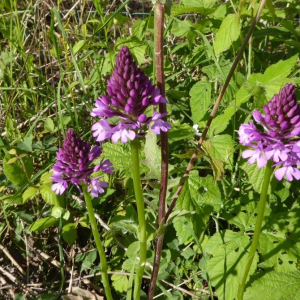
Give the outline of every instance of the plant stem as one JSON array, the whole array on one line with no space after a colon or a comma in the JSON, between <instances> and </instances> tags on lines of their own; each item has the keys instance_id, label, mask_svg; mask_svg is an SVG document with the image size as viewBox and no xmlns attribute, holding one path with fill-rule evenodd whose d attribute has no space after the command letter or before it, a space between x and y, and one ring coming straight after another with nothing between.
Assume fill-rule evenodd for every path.
<instances>
[{"instance_id":1,"label":"plant stem","mask_svg":"<svg viewBox=\"0 0 300 300\"><path fill-rule=\"evenodd\" d=\"M156 1L154 10L155 16L155 59L156 73L157 85L160 90L162 96L165 97L164 63L163 47L164 25L164 4ZM158 229L164 221L165 215L167 185L168 181L168 133L160 131L161 139L161 155L162 159L161 164L161 185L159 198L158 219ZM155 247L155 252L153 268L149 289L148 294L148 300L152 300L154 295L156 283L158 275L162 249L163 245L164 235L164 231L157 239ZM166 105L164 102L159 105L159 111L163 113L167 112ZM167 117L164 117L165 122Z\"/></svg>"},{"instance_id":2,"label":"plant stem","mask_svg":"<svg viewBox=\"0 0 300 300\"><path fill-rule=\"evenodd\" d=\"M257 23L260 18L261 13L265 5L267 0L262 0L258 10L256 16L253 21L246 37L234 61L232 66L219 95L212 110L208 120L200 138L197 146L190 160L187 168L183 177L188 177L191 170L197 159L198 154L202 146L202 144L205 139L212 121L215 116L219 106L225 93L228 86L237 66L243 54L243 52L252 34ZM178 197L175 197L172 201L165 216L165 221L166 223L176 204ZM176 192L177 196L179 196L183 188L185 181L182 181Z\"/></svg>"},{"instance_id":3,"label":"plant stem","mask_svg":"<svg viewBox=\"0 0 300 300\"><path fill-rule=\"evenodd\" d=\"M100 237L97 226L93 208L91 200L91 197L87 190L87 186L82 184L82 188L85 199L87 209L91 225L92 231L100 258L101 267L102 281L107 299L108 300L113 300L110 287L107 270L107 266L106 257L103 246L101 242Z\"/></svg>"},{"instance_id":4,"label":"plant stem","mask_svg":"<svg viewBox=\"0 0 300 300\"><path fill-rule=\"evenodd\" d=\"M273 161L269 161L266 167L263 184L260 199L257 208L257 216L253 238L250 249L249 253L248 258L242 272L239 282L238 290L237 295L237 300L243 300L243 296L247 277L258 246L259 238L261 230L264 214L265 207L268 194L268 190L271 177L274 169L272 167Z\"/></svg>"},{"instance_id":5,"label":"plant stem","mask_svg":"<svg viewBox=\"0 0 300 300\"><path fill-rule=\"evenodd\" d=\"M142 279L144 274L144 270L146 261L146 253L147 249L146 244L146 226L144 206L144 202L142 189L140 176L139 159L139 143L138 139L134 139L131 143L132 168L133 176L134 190L136 199L138 215L140 236L140 259L139 266L137 274L135 278L134 293L134 300L140 300L140 294Z\"/></svg>"}]
</instances>

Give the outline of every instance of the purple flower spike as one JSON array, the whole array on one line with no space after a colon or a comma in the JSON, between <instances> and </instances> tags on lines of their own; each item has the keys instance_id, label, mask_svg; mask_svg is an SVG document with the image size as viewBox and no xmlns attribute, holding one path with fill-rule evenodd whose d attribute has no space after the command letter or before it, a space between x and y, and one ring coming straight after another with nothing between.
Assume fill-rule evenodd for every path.
<instances>
[{"instance_id":1,"label":"purple flower spike","mask_svg":"<svg viewBox=\"0 0 300 300\"><path fill-rule=\"evenodd\" d=\"M92 111L91 116L101 118L99 122L93 125L92 130L94 131L93 135L99 142L109 138L114 142L121 140L122 144L133 139L143 133L143 127L148 126L153 120L154 124L151 128L156 134L160 134L160 130L165 132L171 128L169 124L161 119L162 118L155 110L153 117L147 117L145 113L146 109L151 106L156 106L162 103L168 103L166 99L160 94L160 90L156 88L143 72L137 66L132 57L128 48L123 46L116 58L116 66L108 82L107 89L108 96L102 95L95 103L95 107ZM110 125L106 118L119 117L122 121L117 125Z\"/></svg>"},{"instance_id":2,"label":"purple flower spike","mask_svg":"<svg viewBox=\"0 0 300 300\"><path fill-rule=\"evenodd\" d=\"M83 141L71 128L66 132L66 137L62 146L57 153L57 160L53 167L54 172L51 178L54 183L52 186L52 190L57 194L63 194L68 187L68 183L70 182L74 184L79 188L79 184L87 184L89 191L92 191L92 195L95 197L100 193L104 192L103 187L107 186L107 182L99 182L99 179L103 176L91 179L91 173L101 170L104 173L112 174L113 170L112 163L108 160L102 160L99 166L93 167L90 166L94 160L100 156L102 151L100 147L96 146L91 150L90 144Z\"/></svg>"},{"instance_id":3,"label":"purple flower spike","mask_svg":"<svg viewBox=\"0 0 300 300\"><path fill-rule=\"evenodd\" d=\"M249 158L248 163L250 164L257 163L258 169L266 165L267 161L273 159L274 166L282 166L275 171L275 176L279 181L285 177L287 181L292 181L293 179L300 180L300 171L297 166L300 166L300 139L298 136L300 133L300 107L297 101L295 93L295 86L292 84L286 84L279 94L274 96L263 108L265 115L256 110L253 113L253 119L264 127L265 132L260 132L250 120L250 124L242 124L239 129L240 144L253 148L253 150L245 150L242 154L242 158Z\"/></svg>"}]
</instances>

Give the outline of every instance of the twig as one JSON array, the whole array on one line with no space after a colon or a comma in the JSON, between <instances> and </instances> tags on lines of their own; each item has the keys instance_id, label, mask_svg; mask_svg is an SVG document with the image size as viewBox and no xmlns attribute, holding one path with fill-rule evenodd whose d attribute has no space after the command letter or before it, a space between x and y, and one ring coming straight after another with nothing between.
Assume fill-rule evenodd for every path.
<instances>
[{"instance_id":1,"label":"twig","mask_svg":"<svg viewBox=\"0 0 300 300\"><path fill-rule=\"evenodd\" d=\"M255 18L253 21L248 33L236 57L229 73L224 84L217 100L213 108L204 130L198 142L198 144L193 155L192 155L185 173L183 177L188 177L189 174L197 158L198 153L200 150L203 142L207 134L212 121L215 116L219 106L227 88L237 66L242 56L244 50L253 32L256 25L259 20L261 13L266 2L266 0L262 0ZM173 199L173 200L168 210L164 221L167 222L167 220L175 206L178 198L183 188L185 180L183 181L178 188L176 193L177 197Z\"/></svg>"},{"instance_id":2,"label":"twig","mask_svg":"<svg viewBox=\"0 0 300 300\"><path fill-rule=\"evenodd\" d=\"M165 90L164 67L163 47L164 25L164 4L157 1L154 8L155 14L155 57L156 75L157 85L160 90L162 96L165 97ZM166 196L168 180L168 133L166 132L160 131L161 139L161 183L159 199L158 218L158 228L164 222L166 206ZM155 252L153 268L148 295L148 300L152 300L153 298L156 284L159 268L164 237L164 231L157 239L155 247ZM166 113L167 111L165 103L159 104L159 109L160 113ZM165 122L167 120L166 115L164 118Z\"/></svg>"},{"instance_id":3,"label":"twig","mask_svg":"<svg viewBox=\"0 0 300 300\"><path fill-rule=\"evenodd\" d=\"M23 276L26 276L26 272L23 269L17 262L10 254L6 248L0 244L0 250L7 256L14 266L16 266L20 272Z\"/></svg>"}]
</instances>

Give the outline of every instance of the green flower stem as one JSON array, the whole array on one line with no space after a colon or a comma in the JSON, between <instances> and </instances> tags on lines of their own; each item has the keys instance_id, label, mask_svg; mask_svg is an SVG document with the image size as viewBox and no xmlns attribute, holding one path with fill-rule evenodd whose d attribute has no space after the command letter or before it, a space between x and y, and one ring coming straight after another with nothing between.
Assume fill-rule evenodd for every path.
<instances>
[{"instance_id":1,"label":"green flower stem","mask_svg":"<svg viewBox=\"0 0 300 300\"><path fill-rule=\"evenodd\" d=\"M132 168L133 176L134 190L136 199L138 215L140 236L140 257L139 268L137 274L135 278L134 293L134 300L140 300L140 292L141 288L142 278L144 274L144 270L146 261L146 250L147 252L146 243L146 225L145 216L143 195L140 176L139 161L139 143L138 139L134 139L131 143Z\"/></svg>"},{"instance_id":2,"label":"green flower stem","mask_svg":"<svg viewBox=\"0 0 300 300\"><path fill-rule=\"evenodd\" d=\"M85 199L87 209L91 225L92 231L100 258L101 267L102 281L107 299L108 300L113 300L110 287L107 270L107 266L106 257L103 246L101 242L99 233L97 227L96 218L95 220L94 212L91 200L91 197L87 190L87 186L82 184L82 188Z\"/></svg>"},{"instance_id":3,"label":"green flower stem","mask_svg":"<svg viewBox=\"0 0 300 300\"><path fill-rule=\"evenodd\" d=\"M273 161L268 161L266 166L263 184L260 198L257 209L258 209L257 213L257 217L254 234L249 253L248 258L242 272L239 282L238 290L237 295L237 300L243 300L244 291L247 277L248 277L249 271L256 252L259 240L264 214L270 181L273 171L272 164L273 166Z\"/></svg>"}]
</instances>

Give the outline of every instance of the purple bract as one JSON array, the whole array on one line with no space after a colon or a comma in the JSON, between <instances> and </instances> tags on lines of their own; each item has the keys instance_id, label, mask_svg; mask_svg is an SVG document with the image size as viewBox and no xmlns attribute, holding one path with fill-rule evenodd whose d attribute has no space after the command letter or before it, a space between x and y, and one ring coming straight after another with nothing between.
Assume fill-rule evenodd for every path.
<instances>
[{"instance_id":1,"label":"purple bract","mask_svg":"<svg viewBox=\"0 0 300 300\"><path fill-rule=\"evenodd\" d=\"M91 114L92 117L100 117L100 120L92 126L93 135L98 142L111 138L114 143L121 139L121 143L125 143L129 140L133 140L139 134L143 133L143 127L152 123L151 130L157 134L160 134L160 130L165 132L171 128L170 124L163 120L166 114L157 113L155 109L152 117L147 117L145 111L150 106L156 106L160 103L168 103L166 99L161 96L159 89L155 88L150 79L138 68L131 55L127 47L122 47L116 59L116 66L108 82L107 89L108 96L102 95L96 102ZM123 120L117 125L112 125L106 120L113 117L118 117Z\"/></svg>"},{"instance_id":2,"label":"purple bract","mask_svg":"<svg viewBox=\"0 0 300 300\"><path fill-rule=\"evenodd\" d=\"M83 184L88 185L88 189L94 197L98 197L98 193L102 193L104 192L103 188L107 187L107 182L98 180L103 176L91 178L91 174L100 170L104 173L111 174L113 173L112 163L108 160L102 160L100 164L94 167L90 167L90 165L94 160L100 156L102 151L100 147L96 146L91 150L90 144L84 141L71 129L68 129L63 145L57 153L57 160L53 167L53 174L51 178L54 183L51 189L58 194L63 194L68 187L69 182L76 185L80 191L79 184Z\"/></svg>"},{"instance_id":3,"label":"purple bract","mask_svg":"<svg viewBox=\"0 0 300 300\"><path fill-rule=\"evenodd\" d=\"M282 180L285 176L288 181L295 179L300 180L300 170L296 167L300 165L300 140L298 136L300 133L300 107L297 101L295 93L295 86L292 84L286 84L281 90L279 94L274 95L272 99L263 108L265 115L256 110L252 113L255 121L263 126L265 130L264 132L260 131L251 121L247 124L242 124L239 129L240 144L253 148L245 151L241 154L243 158L249 158L248 163L251 164L257 162L258 168L264 167L271 158L274 162L274 166L282 166L275 171L275 175L278 180Z\"/></svg>"}]
</instances>

